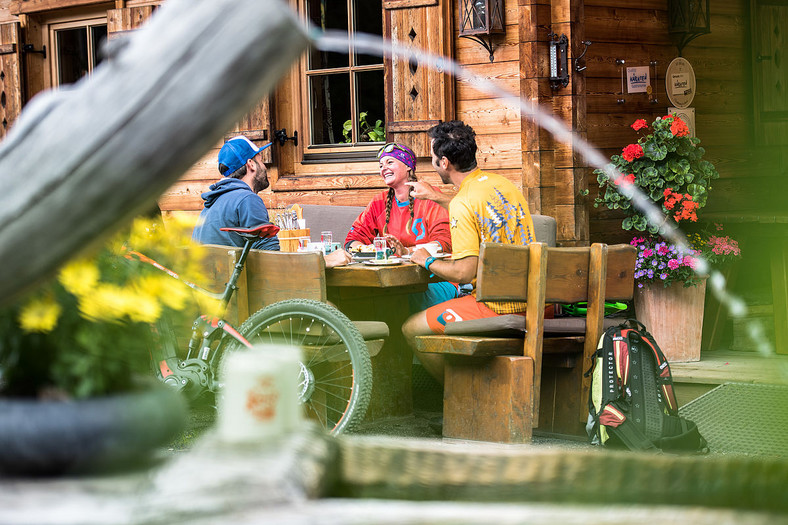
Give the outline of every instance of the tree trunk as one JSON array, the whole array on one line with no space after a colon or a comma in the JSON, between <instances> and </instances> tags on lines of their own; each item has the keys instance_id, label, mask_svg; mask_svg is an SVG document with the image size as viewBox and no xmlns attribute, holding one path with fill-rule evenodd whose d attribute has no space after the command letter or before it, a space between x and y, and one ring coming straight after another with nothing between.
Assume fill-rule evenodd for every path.
<instances>
[{"instance_id":1,"label":"tree trunk","mask_svg":"<svg viewBox=\"0 0 788 525\"><path fill-rule=\"evenodd\" d=\"M155 199L239 121L275 84L309 43L303 26L285 3L278 0L170 0L163 5L143 28L109 44L109 58L92 75L71 86L37 96L28 105L0 147L0 179L5 187L0 199L0 300L6 302L41 278L54 272L58 265L122 225L127 219L151 206Z\"/></svg>"}]
</instances>

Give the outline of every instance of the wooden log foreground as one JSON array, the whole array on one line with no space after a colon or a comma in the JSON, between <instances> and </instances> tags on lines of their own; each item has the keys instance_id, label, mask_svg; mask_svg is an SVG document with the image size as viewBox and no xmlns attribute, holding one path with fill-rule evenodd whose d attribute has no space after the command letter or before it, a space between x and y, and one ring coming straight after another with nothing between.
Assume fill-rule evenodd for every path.
<instances>
[{"instance_id":1,"label":"wooden log foreground","mask_svg":"<svg viewBox=\"0 0 788 525\"><path fill-rule=\"evenodd\" d=\"M271 90L309 43L305 30L287 4L278 0L170 0L163 5L145 26L111 45L108 59L89 76L70 87L38 95L26 107L0 147L0 181L5 189L0 195L0 301L7 301L42 277L53 273L59 264L110 233L135 214L151 207L158 196L214 145L256 103Z\"/></svg>"},{"instance_id":2,"label":"wooden log foreground","mask_svg":"<svg viewBox=\"0 0 788 525\"><path fill-rule=\"evenodd\" d=\"M0 523L121 524L186 523L488 523L602 523L613 517L615 523L647 523L666 518L665 522L696 524L742 523L757 524L788 523L788 503L783 495L788 482L788 462L784 460L717 455L703 456L662 455L543 445L491 445L487 443L356 436L329 437L314 426L306 423L300 431L266 445L227 446L209 432L190 451L173 453L153 470L112 476L29 480L0 478Z\"/></svg>"}]
</instances>

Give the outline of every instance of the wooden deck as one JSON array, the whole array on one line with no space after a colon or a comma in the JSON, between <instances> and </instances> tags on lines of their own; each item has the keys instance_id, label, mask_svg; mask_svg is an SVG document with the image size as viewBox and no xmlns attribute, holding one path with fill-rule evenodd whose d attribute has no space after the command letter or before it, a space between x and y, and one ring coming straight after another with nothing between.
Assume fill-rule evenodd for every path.
<instances>
[{"instance_id":1,"label":"wooden deck","mask_svg":"<svg viewBox=\"0 0 788 525\"><path fill-rule=\"evenodd\" d=\"M750 352L723 350L702 352L700 361L684 363L670 363L671 370L676 388L677 399L681 406L721 384L728 382L737 382L771 384L788 384L788 356L782 355L764 356L756 352Z\"/></svg>"}]
</instances>

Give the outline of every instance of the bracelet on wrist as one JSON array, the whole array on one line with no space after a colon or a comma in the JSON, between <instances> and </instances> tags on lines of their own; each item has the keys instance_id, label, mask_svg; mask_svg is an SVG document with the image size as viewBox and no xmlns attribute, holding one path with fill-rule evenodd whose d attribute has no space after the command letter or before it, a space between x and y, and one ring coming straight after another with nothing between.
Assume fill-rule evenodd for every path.
<instances>
[{"instance_id":1,"label":"bracelet on wrist","mask_svg":"<svg viewBox=\"0 0 788 525\"><path fill-rule=\"evenodd\" d=\"M424 267L427 271L429 271L430 265L437 259L433 256L431 256L426 259ZM435 274L431 274L431 276L433 275Z\"/></svg>"}]
</instances>

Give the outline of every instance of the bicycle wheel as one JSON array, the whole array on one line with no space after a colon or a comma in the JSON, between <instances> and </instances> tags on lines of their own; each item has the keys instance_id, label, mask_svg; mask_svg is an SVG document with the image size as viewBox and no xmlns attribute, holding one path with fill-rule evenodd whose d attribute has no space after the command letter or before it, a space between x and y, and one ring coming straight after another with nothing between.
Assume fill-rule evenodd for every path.
<instances>
[{"instance_id":1,"label":"bicycle wheel","mask_svg":"<svg viewBox=\"0 0 788 525\"><path fill-rule=\"evenodd\" d=\"M300 347L302 354L301 372L299 378L299 399L304 406L307 417L316 421L332 435L353 430L364 418L369 403L372 384L371 361L362 336L353 323L335 307L313 300L295 299L277 302L256 312L241 325L239 331L251 344L268 343L290 345ZM228 351L238 351L244 348L236 343Z\"/></svg>"}]
</instances>

